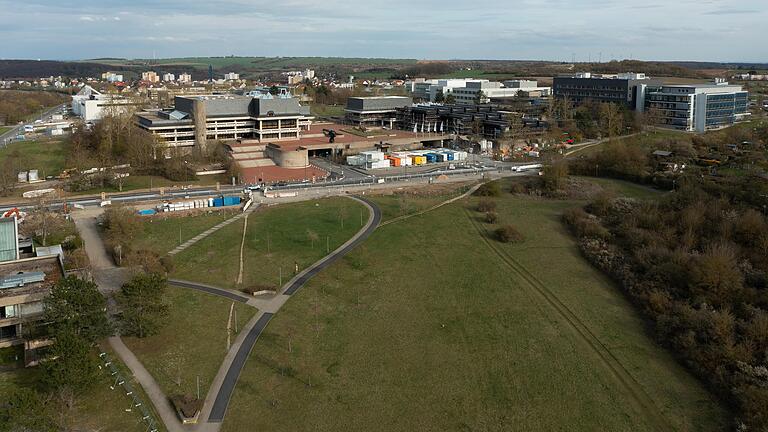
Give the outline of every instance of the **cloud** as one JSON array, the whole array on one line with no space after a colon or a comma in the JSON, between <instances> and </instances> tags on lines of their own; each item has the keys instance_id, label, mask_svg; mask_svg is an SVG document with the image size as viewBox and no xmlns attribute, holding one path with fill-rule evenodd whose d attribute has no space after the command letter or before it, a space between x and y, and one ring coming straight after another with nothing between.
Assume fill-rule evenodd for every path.
<instances>
[{"instance_id":1,"label":"cloud","mask_svg":"<svg viewBox=\"0 0 768 432\"><path fill-rule=\"evenodd\" d=\"M649 59L745 60L758 61L768 59L768 45L743 41L768 40L768 11L763 0L742 0L736 5L726 0L681 0L662 2L638 3L634 0L515 0L514 5L496 0L388 0L384 2L373 0L220 0L216 2L196 0L133 0L129 2L110 0L89 4L85 15L80 0L0 0L5 20L0 29L0 40L16 41L0 47L2 57L55 58L146 57L156 50L166 56L225 55L342 56L420 58L517 58L558 60L595 57L602 51L607 59L611 53Z\"/></svg>"}]
</instances>

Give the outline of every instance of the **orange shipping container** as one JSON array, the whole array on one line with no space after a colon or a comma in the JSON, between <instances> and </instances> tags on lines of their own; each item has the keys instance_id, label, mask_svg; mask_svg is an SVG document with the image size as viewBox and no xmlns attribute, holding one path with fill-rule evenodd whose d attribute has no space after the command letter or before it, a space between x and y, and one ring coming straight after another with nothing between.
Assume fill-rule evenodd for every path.
<instances>
[{"instance_id":1,"label":"orange shipping container","mask_svg":"<svg viewBox=\"0 0 768 432\"><path fill-rule=\"evenodd\" d=\"M391 157L389 158L392 162L392 166L397 167L401 166L401 159L397 157Z\"/></svg>"}]
</instances>

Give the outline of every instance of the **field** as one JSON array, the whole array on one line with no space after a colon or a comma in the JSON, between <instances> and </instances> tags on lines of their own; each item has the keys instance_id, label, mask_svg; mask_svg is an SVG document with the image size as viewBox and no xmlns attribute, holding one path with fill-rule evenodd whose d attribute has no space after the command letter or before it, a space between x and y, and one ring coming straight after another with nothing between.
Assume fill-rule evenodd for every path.
<instances>
[{"instance_id":1,"label":"field","mask_svg":"<svg viewBox=\"0 0 768 432\"><path fill-rule=\"evenodd\" d=\"M482 216L473 210L476 197L445 206L433 212L379 228L365 244L314 279L274 317L255 347L240 379L223 426L224 431L268 428L272 430L382 430L458 431L503 430L717 431L726 429L726 413L707 391L646 334L644 324L615 286L581 258L574 242L558 220L563 209L579 203L505 195L497 199L502 223L513 223L526 238L522 244L504 245L484 239L486 229L494 229L474 220ZM615 190L624 191L626 185L618 184Z\"/></svg>"},{"instance_id":2,"label":"field","mask_svg":"<svg viewBox=\"0 0 768 432\"><path fill-rule=\"evenodd\" d=\"M228 178L221 176L208 176L200 177L196 180L180 181L172 181L160 176L138 175L132 175L124 180L122 188L122 192L149 189L155 190L161 187L169 188L183 186L198 187L208 185L215 185L217 181L221 184L227 184ZM88 190L76 192L75 195L92 194L96 194L102 192L113 193L120 192L119 186L106 186L104 187L96 187Z\"/></svg>"},{"instance_id":3,"label":"field","mask_svg":"<svg viewBox=\"0 0 768 432\"><path fill-rule=\"evenodd\" d=\"M345 115L344 106L340 105L330 105L313 103L310 108L311 108L311 114L315 116L322 117L341 117Z\"/></svg>"},{"instance_id":4,"label":"field","mask_svg":"<svg viewBox=\"0 0 768 432\"><path fill-rule=\"evenodd\" d=\"M134 237L133 249L145 249L154 251L160 254L164 254L210 228L236 215L235 210L219 210L195 216L187 216L176 214L162 214L151 217L143 218L143 233Z\"/></svg>"},{"instance_id":5,"label":"field","mask_svg":"<svg viewBox=\"0 0 768 432\"><path fill-rule=\"evenodd\" d=\"M368 213L361 204L345 198L331 198L323 200L288 204L260 209L249 217L247 235L244 248L244 270L243 287L266 286L274 288L280 284L286 282L292 277L296 264L302 270L341 245L357 232L368 218ZM174 277L229 288L235 288L239 271L239 260L243 223L237 222L227 226L175 256ZM216 267L209 265L215 261Z\"/></svg>"},{"instance_id":6,"label":"field","mask_svg":"<svg viewBox=\"0 0 768 432\"><path fill-rule=\"evenodd\" d=\"M221 297L178 287L169 286L167 290L167 300L171 307L167 326L157 335L141 339L133 337L123 337L124 342L141 361L167 395L184 394L197 395L196 379L200 377L200 394L203 399L226 354L227 326L231 301ZM255 308L239 303L235 303L236 323L233 319L232 341L237 334L234 329L241 330L256 312Z\"/></svg>"},{"instance_id":7,"label":"field","mask_svg":"<svg viewBox=\"0 0 768 432\"><path fill-rule=\"evenodd\" d=\"M90 391L76 399L75 405L71 411L57 413L57 417L65 420L70 429L85 432L140 432L146 429L140 422L139 414L134 411L127 411L130 407L130 400L119 389L111 390L110 386L114 384L111 377L105 373ZM14 389L22 387L34 388L39 386L40 368L29 368L10 371L0 371L0 395L9 395ZM134 388L141 392L141 388L135 381L131 380ZM141 396L146 403L148 399L142 392ZM129 373L123 376L130 377Z\"/></svg>"},{"instance_id":8,"label":"field","mask_svg":"<svg viewBox=\"0 0 768 432\"><path fill-rule=\"evenodd\" d=\"M16 171L21 171L35 169L39 170L39 177L42 179L49 175L57 175L64 169L67 155L67 143L60 141L55 140L51 141L25 141L13 143L4 148L0 149L0 164L4 164L7 160L11 159L13 166Z\"/></svg>"}]
</instances>

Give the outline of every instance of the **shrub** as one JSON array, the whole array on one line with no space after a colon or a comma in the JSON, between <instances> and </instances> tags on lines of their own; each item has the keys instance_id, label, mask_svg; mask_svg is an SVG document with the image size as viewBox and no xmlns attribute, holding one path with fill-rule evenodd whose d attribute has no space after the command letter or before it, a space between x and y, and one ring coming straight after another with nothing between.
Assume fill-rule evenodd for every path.
<instances>
[{"instance_id":1,"label":"shrub","mask_svg":"<svg viewBox=\"0 0 768 432\"><path fill-rule=\"evenodd\" d=\"M495 224L498 220L498 214L494 211L487 211L485 215L485 221L490 224Z\"/></svg>"},{"instance_id":2,"label":"shrub","mask_svg":"<svg viewBox=\"0 0 768 432\"><path fill-rule=\"evenodd\" d=\"M515 194L523 194L527 192L527 188L525 184L521 182L513 182L510 187L510 193Z\"/></svg>"},{"instance_id":3,"label":"shrub","mask_svg":"<svg viewBox=\"0 0 768 432\"><path fill-rule=\"evenodd\" d=\"M516 242L514 243L522 242L524 239L521 233L515 228L511 225L505 225L495 230L495 238L501 242L505 243Z\"/></svg>"},{"instance_id":4,"label":"shrub","mask_svg":"<svg viewBox=\"0 0 768 432\"><path fill-rule=\"evenodd\" d=\"M486 199L484 199L479 201L477 207L477 211L482 212L486 212L495 211L497 207L496 202Z\"/></svg>"},{"instance_id":5,"label":"shrub","mask_svg":"<svg viewBox=\"0 0 768 432\"><path fill-rule=\"evenodd\" d=\"M501 193L500 187L498 183L494 181L481 185L475 193L476 196L499 197Z\"/></svg>"},{"instance_id":6,"label":"shrub","mask_svg":"<svg viewBox=\"0 0 768 432\"><path fill-rule=\"evenodd\" d=\"M202 409L203 401L195 398L191 395L175 395L170 398L172 403L179 414L186 418L192 418Z\"/></svg>"}]
</instances>

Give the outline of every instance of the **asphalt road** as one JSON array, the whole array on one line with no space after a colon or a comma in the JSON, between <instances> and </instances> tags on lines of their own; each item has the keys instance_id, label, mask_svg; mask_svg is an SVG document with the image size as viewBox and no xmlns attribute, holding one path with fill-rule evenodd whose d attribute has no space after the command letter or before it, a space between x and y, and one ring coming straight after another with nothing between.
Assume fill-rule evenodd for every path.
<instances>
[{"instance_id":1,"label":"asphalt road","mask_svg":"<svg viewBox=\"0 0 768 432\"><path fill-rule=\"evenodd\" d=\"M14 126L13 128L0 136L0 144L5 145L9 144L11 139L16 137L23 128L24 124L29 124L25 123L23 124ZM49 118L52 114L67 105L66 104L62 104L57 106L53 107L48 110L44 111L40 118ZM8 142L5 141L8 140Z\"/></svg>"},{"instance_id":2,"label":"asphalt road","mask_svg":"<svg viewBox=\"0 0 768 432\"><path fill-rule=\"evenodd\" d=\"M247 303L249 299L243 295L239 295L235 293L197 283L192 283L184 281L172 279L170 279L166 282L170 285L197 290L211 294L228 298L241 303Z\"/></svg>"},{"instance_id":3,"label":"asphalt road","mask_svg":"<svg viewBox=\"0 0 768 432\"><path fill-rule=\"evenodd\" d=\"M240 346L230 367L227 371L208 418L208 423L219 423L223 421L230 400L240 374L257 340L274 314L265 312L250 331ZM382 216L380 208L374 203L363 198L355 197L367 204L372 210L372 218L365 230L357 234L354 239L320 261L291 281L282 294L288 296L295 293L314 276L348 253L369 237L380 224Z\"/></svg>"},{"instance_id":4,"label":"asphalt road","mask_svg":"<svg viewBox=\"0 0 768 432\"><path fill-rule=\"evenodd\" d=\"M380 208L374 203L364 198L356 197L366 203L373 209L373 221L363 233L358 236L351 242L325 260L320 262L298 278L292 281L283 294L290 296L294 294L308 282L313 277L353 249L368 238L379 225L382 218L382 214Z\"/></svg>"},{"instance_id":5,"label":"asphalt road","mask_svg":"<svg viewBox=\"0 0 768 432\"><path fill-rule=\"evenodd\" d=\"M226 374L220 390L216 397L210 414L208 418L208 422L219 423L223 421L225 413L241 371L243 368L254 345L272 317L273 313L264 313L259 319L256 324L247 335L239 349L229 369Z\"/></svg>"}]
</instances>

